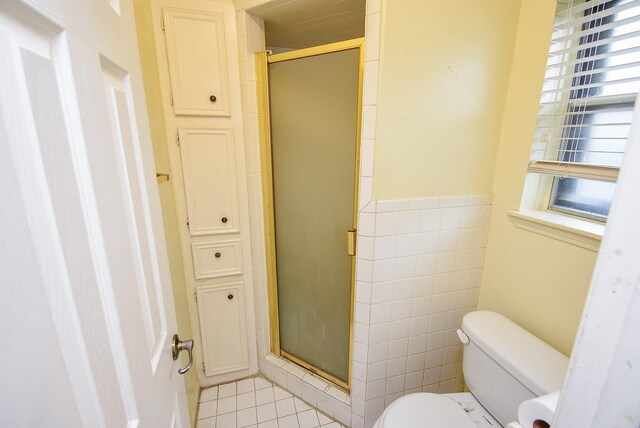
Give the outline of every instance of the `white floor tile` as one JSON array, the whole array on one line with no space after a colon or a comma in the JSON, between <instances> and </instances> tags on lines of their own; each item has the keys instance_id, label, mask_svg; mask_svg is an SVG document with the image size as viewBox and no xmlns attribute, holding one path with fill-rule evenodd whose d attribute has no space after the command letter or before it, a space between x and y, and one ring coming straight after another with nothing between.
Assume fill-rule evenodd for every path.
<instances>
[{"instance_id":1,"label":"white floor tile","mask_svg":"<svg viewBox=\"0 0 640 428\"><path fill-rule=\"evenodd\" d=\"M257 407L257 412L258 422L264 422L278 418L277 417L276 408L274 403L267 403Z\"/></svg>"},{"instance_id":2,"label":"white floor tile","mask_svg":"<svg viewBox=\"0 0 640 428\"><path fill-rule=\"evenodd\" d=\"M247 427L251 425L255 425L257 423L256 408L252 407L247 409L241 410L237 412L237 422L238 428L242 428Z\"/></svg>"},{"instance_id":3,"label":"white floor tile","mask_svg":"<svg viewBox=\"0 0 640 428\"><path fill-rule=\"evenodd\" d=\"M324 426L325 425L334 422L333 420L322 413L321 412L317 412L318 420L319 418L320 425Z\"/></svg>"},{"instance_id":4,"label":"white floor tile","mask_svg":"<svg viewBox=\"0 0 640 428\"><path fill-rule=\"evenodd\" d=\"M315 410L308 410L308 411L297 413L300 428L315 428L319 426L319 421Z\"/></svg>"},{"instance_id":5,"label":"white floor tile","mask_svg":"<svg viewBox=\"0 0 640 428\"><path fill-rule=\"evenodd\" d=\"M211 417L217 415L217 401L216 400L212 401L205 402L200 404L198 412L198 419L203 419Z\"/></svg>"},{"instance_id":6,"label":"white floor tile","mask_svg":"<svg viewBox=\"0 0 640 428\"><path fill-rule=\"evenodd\" d=\"M197 428L315 428L319 427L330 428L344 428L340 424L284 389L271 383L263 378L257 377L201 390Z\"/></svg>"},{"instance_id":7,"label":"white floor tile","mask_svg":"<svg viewBox=\"0 0 640 428\"><path fill-rule=\"evenodd\" d=\"M222 398L217 401L218 405L217 412L218 415L236 411L236 396L229 396L231 397Z\"/></svg>"},{"instance_id":8,"label":"white floor tile","mask_svg":"<svg viewBox=\"0 0 640 428\"><path fill-rule=\"evenodd\" d=\"M299 413L312 409L312 407L308 405L308 404L301 400L296 397L294 397L294 402L296 410Z\"/></svg>"},{"instance_id":9,"label":"white floor tile","mask_svg":"<svg viewBox=\"0 0 640 428\"><path fill-rule=\"evenodd\" d=\"M219 386L218 397L221 398L229 397L235 395L236 395L236 383L234 382L232 383L221 385Z\"/></svg>"},{"instance_id":10,"label":"white floor tile","mask_svg":"<svg viewBox=\"0 0 640 428\"><path fill-rule=\"evenodd\" d=\"M255 386L256 390L265 388L270 387L272 386L271 382L270 382L265 379L261 377L256 377L255 380Z\"/></svg>"},{"instance_id":11,"label":"white floor tile","mask_svg":"<svg viewBox=\"0 0 640 428\"><path fill-rule=\"evenodd\" d=\"M273 420L261 423L258 424L258 428L279 428L277 419L276 419L274 420Z\"/></svg>"},{"instance_id":12,"label":"white floor tile","mask_svg":"<svg viewBox=\"0 0 640 428\"><path fill-rule=\"evenodd\" d=\"M255 390L254 378L249 378L251 379L245 379L237 382L237 394L240 394L250 392Z\"/></svg>"},{"instance_id":13,"label":"white floor tile","mask_svg":"<svg viewBox=\"0 0 640 428\"><path fill-rule=\"evenodd\" d=\"M197 421L197 423L196 427L199 428L215 428L216 422L216 417L210 417L212 418L201 419Z\"/></svg>"},{"instance_id":14,"label":"white floor tile","mask_svg":"<svg viewBox=\"0 0 640 428\"><path fill-rule=\"evenodd\" d=\"M276 401L281 400L287 398L291 398L292 396L291 394L280 387L279 386L275 386L273 387L274 397Z\"/></svg>"},{"instance_id":15,"label":"white floor tile","mask_svg":"<svg viewBox=\"0 0 640 428\"><path fill-rule=\"evenodd\" d=\"M259 405L275 401L274 399L273 388L271 387L267 387L269 388L260 389L256 391L256 404Z\"/></svg>"},{"instance_id":16,"label":"white floor tile","mask_svg":"<svg viewBox=\"0 0 640 428\"><path fill-rule=\"evenodd\" d=\"M217 428L237 428L236 421L237 416L235 412L231 413L229 413L222 415L217 416L216 427Z\"/></svg>"},{"instance_id":17,"label":"white floor tile","mask_svg":"<svg viewBox=\"0 0 640 428\"><path fill-rule=\"evenodd\" d=\"M299 428L299 426L297 418L295 414L294 415L290 415L282 418L279 418L278 421L279 428Z\"/></svg>"},{"instance_id":18,"label":"white floor tile","mask_svg":"<svg viewBox=\"0 0 640 428\"><path fill-rule=\"evenodd\" d=\"M248 409L246 408L254 407L256 406L255 393L253 391L237 395L237 410Z\"/></svg>"},{"instance_id":19,"label":"white floor tile","mask_svg":"<svg viewBox=\"0 0 640 428\"><path fill-rule=\"evenodd\" d=\"M215 400L217 399L218 389L217 385L213 387L201 390L200 401L200 402L204 402L208 401Z\"/></svg>"},{"instance_id":20,"label":"white floor tile","mask_svg":"<svg viewBox=\"0 0 640 428\"><path fill-rule=\"evenodd\" d=\"M296 413L292 397L287 399L281 400L276 402L276 406L278 417L281 418L285 416L291 415Z\"/></svg>"}]
</instances>

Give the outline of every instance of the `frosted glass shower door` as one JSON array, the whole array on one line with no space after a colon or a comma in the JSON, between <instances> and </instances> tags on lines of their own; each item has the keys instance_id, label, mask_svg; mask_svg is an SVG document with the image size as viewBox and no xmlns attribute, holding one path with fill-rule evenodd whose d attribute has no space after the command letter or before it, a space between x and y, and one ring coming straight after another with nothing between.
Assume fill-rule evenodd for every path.
<instances>
[{"instance_id":1,"label":"frosted glass shower door","mask_svg":"<svg viewBox=\"0 0 640 428\"><path fill-rule=\"evenodd\" d=\"M277 283L280 348L283 355L330 378L348 384L352 279L352 258L347 253L347 230L353 228L356 173L356 153L360 49L341 51L270 64L269 71Z\"/></svg>"}]
</instances>

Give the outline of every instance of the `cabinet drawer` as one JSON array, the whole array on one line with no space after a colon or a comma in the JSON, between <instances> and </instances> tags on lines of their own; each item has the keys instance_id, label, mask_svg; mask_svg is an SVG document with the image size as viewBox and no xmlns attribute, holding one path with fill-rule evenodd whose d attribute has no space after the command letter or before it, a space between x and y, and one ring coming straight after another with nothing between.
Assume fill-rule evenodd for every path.
<instances>
[{"instance_id":1,"label":"cabinet drawer","mask_svg":"<svg viewBox=\"0 0 640 428\"><path fill-rule=\"evenodd\" d=\"M205 376L212 376L247 369L248 365L247 340L242 282L236 282L215 286L200 286L196 288L203 356L203 360L205 364Z\"/></svg>"},{"instance_id":2,"label":"cabinet drawer","mask_svg":"<svg viewBox=\"0 0 640 428\"><path fill-rule=\"evenodd\" d=\"M241 243L239 239L234 240L191 242L194 265L194 274L196 280L200 280L220 277L232 275L242 274L242 258Z\"/></svg>"}]
</instances>

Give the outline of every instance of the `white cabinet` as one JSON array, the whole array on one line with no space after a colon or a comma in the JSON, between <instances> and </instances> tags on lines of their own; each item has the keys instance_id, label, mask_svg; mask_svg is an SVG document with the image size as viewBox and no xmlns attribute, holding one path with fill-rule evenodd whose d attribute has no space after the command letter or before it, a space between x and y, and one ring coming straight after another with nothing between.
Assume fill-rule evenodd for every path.
<instances>
[{"instance_id":1,"label":"white cabinet","mask_svg":"<svg viewBox=\"0 0 640 428\"><path fill-rule=\"evenodd\" d=\"M162 98L167 102L164 111L169 157L171 164L171 182L175 195L185 281L189 296L189 311L195 342L194 363L202 386L212 385L254 375L258 371L253 300L249 213L245 166L239 62L234 3L206 0L151 0Z\"/></svg>"},{"instance_id":2,"label":"white cabinet","mask_svg":"<svg viewBox=\"0 0 640 428\"><path fill-rule=\"evenodd\" d=\"M247 341L245 323L244 300L242 290L242 282L233 282L215 286L201 286L197 288L197 304L198 308L203 352L204 356L204 370L206 376L213 376L248 368Z\"/></svg>"},{"instance_id":3,"label":"white cabinet","mask_svg":"<svg viewBox=\"0 0 640 428\"><path fill-rule=\"evenodd\" d=\"M224 21L224 15L220 13L169 8L164 8L163 14L165 30L166 48L168 60L174 113L178 115L207 116L230 116L229 83L227 71L227 60Z\"/></svg>"},{"instance_id":4,"label":"white cabinet","mask_svg":"<svg viewBox=\"0 0 640 428\"><path fill-rule=\"evenodd\" d=\"M179 140L190 235L195 236L210 235L224 233L233 233L239 231L238 204L238 193L236 177L236 166L234 141L232 129L226 128L201 127L179 127Z\"/></svg>"}]
</instances>

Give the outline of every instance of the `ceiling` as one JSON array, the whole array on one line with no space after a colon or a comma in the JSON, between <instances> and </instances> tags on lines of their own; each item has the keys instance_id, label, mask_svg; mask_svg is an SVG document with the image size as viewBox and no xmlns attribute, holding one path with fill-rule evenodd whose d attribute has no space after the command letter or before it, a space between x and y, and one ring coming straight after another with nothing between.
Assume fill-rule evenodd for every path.
<instances>
[{"instance_id":1,"label":"ceiling","mask_svg":"<svg viewBox=\"0 0 640 428\"><path fill-rule=\"evenodd\" d=\"M265 23L265 34L267 48L303 48L356 38L364 37L365 7L365 0L275 0L249 9L248 12L263 19Z\"/></svg>"}]
</instances>

